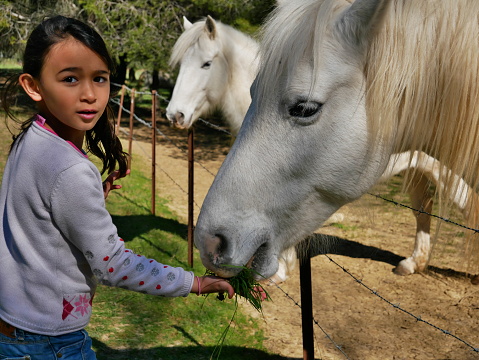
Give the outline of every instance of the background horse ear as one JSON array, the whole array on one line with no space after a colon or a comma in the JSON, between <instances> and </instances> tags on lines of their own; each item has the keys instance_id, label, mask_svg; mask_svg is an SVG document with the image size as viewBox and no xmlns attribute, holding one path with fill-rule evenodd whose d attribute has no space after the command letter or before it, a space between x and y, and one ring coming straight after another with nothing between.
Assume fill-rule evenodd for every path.
<instances>
[{"instance_id":1,"label":"background horse ear","mask_svg":"<svg viewBox=\"0 0 479 360\"><path fill-rule=\"evenodd\" d=\"M379 28L385 16L390 0L356 0L341 16L337 22L336 26L350 46L354 48L364 49L375 30Z\"/></svg>"},{"instance_id":2,"label":"background horse ear","mask_svg":"<svg viewBox=\"0 0 479 360\"><path fill-rule=\"evenodd\" d=\"M212 40L214 40L216 36L217 29L215 20L209 15L208 15L206 19L205 25L205 29L208 34L209 38Z\"/></svg>"},{"instance_id":3,"label":"background horse ear","mask_svg":"<svg viewBox=\"0 0 479 360\"><path fill-rule=\"evenodd\" d=\"M185 31L192 27L193 25L184 15L183 18L183 23L184 29Z\"/></svg>"}]
</instances>

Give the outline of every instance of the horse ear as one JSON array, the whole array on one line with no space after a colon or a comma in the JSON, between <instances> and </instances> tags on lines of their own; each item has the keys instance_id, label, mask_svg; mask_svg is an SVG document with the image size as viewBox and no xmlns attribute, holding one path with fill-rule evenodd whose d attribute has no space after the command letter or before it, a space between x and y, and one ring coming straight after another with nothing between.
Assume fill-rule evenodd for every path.
<instances>
[{"instance_id":1,"label":"horse ear","mask_svg":"<svg viewBox=\"0 0 479 360\"><path fill-rule=\"evenodd\" d=\"M184 15L183 18L183 22L184 30L187 30L193 26L193 25Z\"/></svg>"},{"instance_id":2,"label":"horse ear","mask_svg":"<svg viewBox=\"0 0 479 360\"><path fill-rule=\"evenodd\" d=\"M390 1L388 0L356 0L340 17L336 25L338 29L349 44L354 47L364 48L374 31L380 27L385 14L388 8Z\"/></svg>"},{"instance_id":3,"label":"horse ear","mask_svg":"<svg viewBox=\"0 0 479 360\"><path fill-rule=\"evenodd\" d=\"M209 36L211 40L214 40L216 36L217 32L217 28L215 20L209 15L208 15L206 19L205 25L205 29Z\"/></svg>"}]
</instances>

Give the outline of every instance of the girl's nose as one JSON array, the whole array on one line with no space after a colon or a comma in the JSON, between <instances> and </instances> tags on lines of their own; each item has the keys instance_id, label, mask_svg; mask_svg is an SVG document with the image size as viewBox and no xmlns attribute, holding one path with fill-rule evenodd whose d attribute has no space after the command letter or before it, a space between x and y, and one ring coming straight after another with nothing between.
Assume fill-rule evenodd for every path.
<instances>
[{"instance_id":1,"label":"girl's nose","mask_svg":"<svg viewBox=\"0 0 479 360\"><path fill-rule=\"evenodd\" d=\"M81 96L81 100L90 103L96 101L96 96L93 85L89 83L83 85Z\"/></svg>"}]
</instances>

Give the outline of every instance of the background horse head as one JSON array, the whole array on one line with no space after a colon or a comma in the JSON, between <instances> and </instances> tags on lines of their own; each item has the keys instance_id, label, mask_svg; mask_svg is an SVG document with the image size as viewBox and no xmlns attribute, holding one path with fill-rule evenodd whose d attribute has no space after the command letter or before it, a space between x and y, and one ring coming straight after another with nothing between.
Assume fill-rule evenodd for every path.
<instances>
[{"instance_id":1,"label":"background horse head","mask_svg":"<svg viewBox=\"0 0 479 360\"><path fill-rule=\"evenodd\" d=\"M281 3L266 25L261 48L261 67L252 88L253 98L242 127L205 200L197 223L195 240L205 266L223 276L232 276L236 272L223 265L250 265L267 278L276 272L278 255L285 249L299 242L316 229L339 207L356 199L369 190L381 176L392 154L407 151L423 151L440 160L450 170L441 172L440 202L456 191L455 173L475 190L478 182L479 146L479 28L478 24L479 2L471 0L450 1L432 0L416 1L357 0L352 4L339 0L295 0Z\"/></svg>"},{"instance_id":2,"label":"background horse head","mask_svg":"<svg viewBox=\"0 0 479 360\"><path fill-rule=\"evenodd\" d=\"M177 126L183 128L189 128L200 116L204 116L217 108L221 109L233 135L237 134L250 103L251 99L249 90L257 71L257 58L258 44L253 39L229 26L216 21L209 16L204 20L192 24L184 17L184 24L185 30L174 45L170 61L171 67L181 63L179 74L173 92L172 97L166 111L168 119Z\"/></svg>"}]
</instances>

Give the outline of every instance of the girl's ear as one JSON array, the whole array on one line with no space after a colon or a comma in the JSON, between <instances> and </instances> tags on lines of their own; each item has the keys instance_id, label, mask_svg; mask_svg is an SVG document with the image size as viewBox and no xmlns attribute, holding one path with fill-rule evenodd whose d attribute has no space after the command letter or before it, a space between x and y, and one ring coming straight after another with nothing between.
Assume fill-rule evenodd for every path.
<instances>
[{"instance_id":1,"label":"girl's ear","mask_svg":"<svg viewBox=\"0 0 479 360\"><path fill-rule=\"evenodd\" d=\"M42 96L40 93L37 82L34 77L27 73L25 73L20 75L19 80L20 85L21 85L25 92L29 95L31 99L37 102L42 100Z\"/></svg>"}]
</instances>

